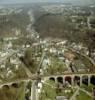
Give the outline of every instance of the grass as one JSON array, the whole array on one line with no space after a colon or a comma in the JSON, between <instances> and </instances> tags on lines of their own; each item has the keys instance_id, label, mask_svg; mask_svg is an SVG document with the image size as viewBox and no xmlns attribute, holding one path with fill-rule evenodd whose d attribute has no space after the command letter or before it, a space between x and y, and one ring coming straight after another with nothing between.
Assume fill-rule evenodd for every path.
<instances>
[{"instance_id":1,"label":"grass","mask_svg":"<svg viewBox=\"0 0 95 100\"><path fill-rule=\"evenodd\" d=\"M73 93L76 91L71 88L67 87L66 87L62 89L62 92L58 93L59 96L63 96L63 95L69 98L70 100L70 98L73 94ZM65 93L64 91L66 90L70 90L72 92L69 93Z\"/></svg>"},{"instance_id":2,"label":"grass","mask_svg":"<svg viewBox=\"0 0 95 100\"><path fill-rule=\"evenodd\" d=\"M56 95L55 88L50 87L55 85L54 84L53 82L48 82L50 81L46 82L48 84L44 84L42 90L42 92L40 96L40 100L49 100L47 99L51 100L55 100ZM49 84L51 85L46 85Z\"/></svg>"},{"instance_id":3,"label":"grass","mask_svg":"<svg viewBox=\"0 0 95 100\"><path fill-rule=\"evenodd\" d=\"M76 55L82 62L85 66L87 68L92 69L90 68L94 65L89 61L91 60L89 60L83 56L79 55L81 54L76 54ZM89 68L89 66L90 66L90 67Z\"/></svg>"},{"instance_id":4,"label":"grass","mask_svg":"<svg viewBox=\"0 0 95 100\"><path fill-rule=\"evenodd\" d=\"M78 98L75 100L92 100L92 98L83 92L81 91L79 91L79 95L75 98Z\"/></svg>"},{"instance_id":5,"label":"grass","mask_svg":"<svg viewBox=\"0 0 95 100\"><path fill-rule=\"evenodd\" d=\"M55 97L58 96L65 96L69 98L71 97L74 92L75 91L71 88L66 87L61 89L61 92L60 89L57 88L56 84L52 81L47 81L46 84L43 84L42 93L40 95L40 100L55 100ZM71 90L71 92L69 93L65 93L64 90ZM48 84L50 85L47 85Z\"/></svg>"},{"instance_id":6,"label":"grass","mask_svg":"<svg viewBox=\"0 0 95 100\"><path fill-rule=\"evenodd\" d=\"M17 87L9 86L5 86L0 89L0 100L24 100L25 90L24 92L25 88L25 84L23 83L17 84L19 86Z\"/></svg>"},{"instance_id":7,"label":"grass","mask_svg":"<svg viewBox=\"0 0 95 100\"><path fill-rule=\"evenodd\" d=\"M24 100L25 96L25 84L24 82L20 88L19 87L18 93L17 99L18 98L17 100Z\"/></svg>"},{"instance_id":8,"label":"grass","mask_svg":"<svg viewBox=\"0 0 95 100\"><path fill-rule=\"evenodd\" d=\"M60 73L61 74L66 71L67 71L67 69L66 65L62 60L61 62L58 58L54 57L52 57L50 58L51 62L51 65L49 65L46 73L44 74L56 74Z\"/></svg>"},{"instance_id":9,"label":"grass","mask_svg":"<svg viewBox=\"0 0 95 100\"><path fill-rule=\"evenodd\" d=\"M81 87L82 89L83 87L86 91L91 92L92 92L92 90L95 86L91 84L89 85L88 86L83 84Z\"/></svg>"}]
</instances>

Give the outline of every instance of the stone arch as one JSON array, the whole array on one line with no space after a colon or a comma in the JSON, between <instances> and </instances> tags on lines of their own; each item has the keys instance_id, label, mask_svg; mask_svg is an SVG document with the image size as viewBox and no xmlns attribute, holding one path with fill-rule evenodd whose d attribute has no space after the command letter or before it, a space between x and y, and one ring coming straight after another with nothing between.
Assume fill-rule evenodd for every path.
<instances>
[{"instance_id":1,"label":"stone arch","mask_svg":"<svg viewBox=\"0 0 95 100\"><path fill-rule=\"evenodd\" d=\"M17 83L13 83L11 86L15 88L19 88L19 85Z\"/></svg>"},{"instance_id":2,"label":"stone arch","mask_svg":"<svg viewBox=\"0 0 95 100\"><path fill-rule=\"evenodd\" d=\"M63 77L57 77L57 82L63 84Z\"/></svg>"},{"instance_id":3,"label":"stone arch","mask_svg":"<svg viewBox=\"0 0 95 100\"><path fill-rule=\"evenodd\" d=\"M83 77L82 75L82 84L88 85L89 83L88 82L89 78L88 80L88 75L84 75Z\"/></svg>"},{"instance_id":4,"label":"stone arch","mask_svg":"<svg viewBox=\"0 0 95 100\"><path fill-rule=\"evenodd\" d=\"M65 83L73 84L72 83L72 77L70 76L65 76Z\"/></svg>"},{"instance_id":5,"label":"stone arch","mask_svg":"<svg viewBox=\"0 0 95 100\"><path fill-rule=\"evenodd\" d=\"M75 76L74 78L74 82L76 85L80 85L80 76Z\"/></svg>"},{"instance_id":6,"label":"stone arch","mask_svg":"<svg viewBox=\"0 0 95 100\"><path fill-rule=\"evenodd\" d=\"M54 77L50 77L49 79L50 81L54 81L55 83L55 78Z\"/></svg>"},{"instance_id":7,"label":"stone arch","mask_svg":"<svg viewBox=\"0 0 95 100\"><path fill-rule=\"evenodd\" d=\"M95 75L92 75L90 78L90 83L94 85L95 85Z\"/></svg>"},{"instance_id":8,"label":"stone arch","mask_svg":"<svg viewBox=\"0 0 95 100\"><path fill-rule=\"evenodd\" d=\"M9 89L9 85L5 85L4 84L3 89Z\"/></svg>"}]
</instances>

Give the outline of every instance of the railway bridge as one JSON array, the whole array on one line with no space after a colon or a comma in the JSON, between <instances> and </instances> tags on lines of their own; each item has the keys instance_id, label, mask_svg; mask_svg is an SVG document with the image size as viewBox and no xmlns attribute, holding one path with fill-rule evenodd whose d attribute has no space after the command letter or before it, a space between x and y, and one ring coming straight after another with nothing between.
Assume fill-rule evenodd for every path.
<instances>
[{"instance_id":1,"label":"railway bridge","mask_svg":"<svg viewBox=\"0 0 95 100\"><path fill-rule=\"evenodd\" d=\"M72 85L79 84L77 85L82 85L83 83L88 85L92 83L93 84L95 84L95 73L77 73L73 74L69 73L68 74L58 75L50 75L42 78L46 81L47 80L52 80L56 83L59 83L57 82L64 84L68 83L67 82L71 84Z\"/></svg>"}]
</instances>

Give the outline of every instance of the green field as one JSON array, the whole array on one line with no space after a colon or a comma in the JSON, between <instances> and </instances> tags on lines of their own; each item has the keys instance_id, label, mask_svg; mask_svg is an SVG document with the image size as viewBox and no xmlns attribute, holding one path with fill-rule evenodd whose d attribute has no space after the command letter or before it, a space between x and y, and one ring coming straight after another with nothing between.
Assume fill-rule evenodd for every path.
<instances>
[{"instance_id":1,"label":"green field","mask_svg":"<svg viewBox=\"0 0 95 100\"><path fill-rule=\"evenodd\" d=\"M55 100L56 96L67 96L65 97L70 98L73 94L75 91L74 89L67 87L58 88L56 84L52 81L48 81L44 83L43 86L42 91L40 95L40 100ZM66 90L70 90L72 92L67 93L63 92Z\"/></svg>"},{"instance_id":2,"label":"green field","mask_svg":"<svg viewBox=\"0 0 95 100\"><path fill-rule=\"evenodd\" d=\"M76 98L76 100L92 100L92 98L83 92L81 91L79 91L79 94Z\"/></svg>"},{"instance_id":3,"label":"green field","mask_svg":"<svg viewBox=\"0 0 95 100\"><path fill-rule=\"evenodd\" d=\"M25 94L25 83L22 83L18 84L10 86L5 85L1 90L0 88L0 100L24 100Z\"/></svg>"}]
</instances>

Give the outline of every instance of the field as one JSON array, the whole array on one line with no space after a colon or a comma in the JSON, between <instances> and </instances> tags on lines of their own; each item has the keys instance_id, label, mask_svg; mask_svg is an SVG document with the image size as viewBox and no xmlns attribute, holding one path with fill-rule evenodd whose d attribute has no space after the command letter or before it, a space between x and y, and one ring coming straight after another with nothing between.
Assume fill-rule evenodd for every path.
<instances>
[{"instance_id":1,"label":"field","mask_svg":"<svg viewBox=\"0 0 95 100\"><path fill-rule=\"evenodd\" d=\"M18 84L13 84L12 86L8 86L6 85L1 89L0 90L0 99L3 100L24 100L25 90L25 83L22 83Z\"/></svg>"}]
</instances>

